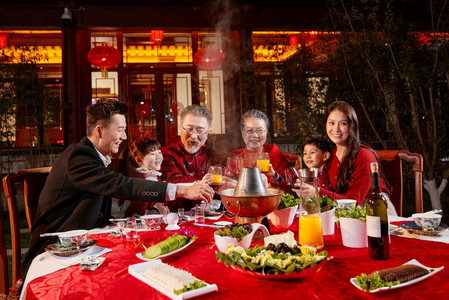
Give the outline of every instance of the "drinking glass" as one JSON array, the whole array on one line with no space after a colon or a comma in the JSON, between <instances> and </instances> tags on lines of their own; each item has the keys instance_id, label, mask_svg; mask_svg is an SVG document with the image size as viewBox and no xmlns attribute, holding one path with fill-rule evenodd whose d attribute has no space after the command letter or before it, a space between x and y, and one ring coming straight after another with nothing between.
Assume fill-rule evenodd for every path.
<instances>
[{"instance_id":1,"label":"drinking glass","mask_svg":"<svg viewBox=\"0 0 449 300\"><path fill-rule=\"evenodd\" d=\"M286 182L289 187L293 189L297 189L299 188L294 185L296 183L298 178L296 170L294 167L290 167L290 168L285 169L284 173Z\"/></svg>"},{"instance_id":2,"label":"drinking glass","mask_svg":"<svg viewBox=\"0 0 449 300\"><path fill-rule=\"evenodd\" d=\"M198 204L195 208L194 215L194 222L200 224L204 224L205 222L205 213L204 208L203 208L199 205Z\"/></svg>"},{"instance_id":3,"label":"drinking glass","mask_svg":"<svg viewBox=\"0 0 449 300\"><path fill-rule=\"evenodd\" d=\"M299 218L299 225L298 240L299 244L311 246L319 248L323 247L324 243L323 239L322 226L320 214L320 207L319 196L317 188L318 169L314 168L309 169L303 169L299 170L301 184L309 184L315 187L315 193L312 195L306 195L304 189L300 189L301 211L305 215L301 214Z\"/></svg>"},{"instance_id":4,"label":"drinking glass","mask_svg":"<svg viewBox=\"0 0 449 300\"><path fill-rule=\"evenodd\" d=\"M179 222L182 222L183 220L185 211L184 208L178 208L177 213L179 218Z\"/></svg>"},{"instance_id":5,"label":"drinking glass","mask_svg":"<svg viewBox=\"0 0 449 300\"><path fill-rule=\"evenodd\" d=\"M130 243L135 241L139 239L139 235L137 231L137 222L135 217L129 217L126 222L124 230L126 243L127 242Z\"/></svg>"},{"instance_id":6,"label":"drinking glass","mask_svg":"<svg viewBox=\"0 0 449 300\"><path fill-rule=\"evenodd\" d=\"M120 235L121 239L124 240L125 240L125 236L124 232L125 228L125 223L124 221L121 221L117 222L117 230Z\"/></svg>"},{"instance_id":7,"label":"drinking glass","mask_svg":"<svg viewBox=\"0 0 449 300\"><path fill-rule=\"evenodd\" d=\"M241 159L237 156L233 156L231 157L227 157L227 162L225 170L225 175L230 178L238 180L241 168Z\"/></svg>"},{"instance_id":8,"label":"drinking glass","mask_svg":"<svg viewBox=\"0 0 449 300\"><path fill-rule=\"evenodd\" d=\"M256 165L260 170L263 173L267 173L269 170L269 166L270 162L269 155L267 152L262 152L258 154L257 159Z\"/></svg>"},{"instance_id":9,"label":"drinking glass","mask_svg":"<svg viewBox=\"0 0 449 300\"><path fill-rule=\"evenodd\" d=\"M223 176L222 167L220 166L210 166L208 170L208 172L211 176L212 174L212 180L210 184L212 187L213 188L215 189L222 185L222 174Z\"/></svg>"}]
</instances>

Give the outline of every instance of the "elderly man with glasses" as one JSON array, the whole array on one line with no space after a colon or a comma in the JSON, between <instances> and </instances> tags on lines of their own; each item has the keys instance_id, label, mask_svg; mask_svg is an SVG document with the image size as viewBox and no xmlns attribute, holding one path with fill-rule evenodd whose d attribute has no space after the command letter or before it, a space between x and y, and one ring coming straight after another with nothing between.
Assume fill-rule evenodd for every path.
<instances>
[{"instance_id":1,"label":"elderly man with glasses","mask_svg":"<svg viewBox=\"0 0 449 300\"><path fill-rule=\"evenodd\" d=\"M161 169L161 179L171 183L190 183L202 180L207 173L209 166L216 164L218 160L213 150L205 146L208 136L209 130L212 120L212 115L205 107L197 105L192 105L185 108L181 113L181 140L169 146L162 147L163 161ZM187 209L191 207L194 201L183 201L183 198L168 204L171 211L182 206Z\"/></svg>"}]
</instances>

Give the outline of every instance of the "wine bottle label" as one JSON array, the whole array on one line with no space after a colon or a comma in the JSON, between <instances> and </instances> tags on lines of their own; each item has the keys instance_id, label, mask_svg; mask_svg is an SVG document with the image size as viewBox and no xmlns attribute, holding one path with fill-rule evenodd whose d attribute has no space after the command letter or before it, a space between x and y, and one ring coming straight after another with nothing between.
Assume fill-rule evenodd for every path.
<instances>
[{"instance_id":1,"label":"wine bottle label","mask_svg":"<svg viewBox=\"0 0 449 300\"><path fill-rule=\"evenodd\" d=\"M368 216L367 214L366 218L367 230L367 235L370 237L377 238L381 238L381 221L379 216Z\"/></svg>"}]
</instances>

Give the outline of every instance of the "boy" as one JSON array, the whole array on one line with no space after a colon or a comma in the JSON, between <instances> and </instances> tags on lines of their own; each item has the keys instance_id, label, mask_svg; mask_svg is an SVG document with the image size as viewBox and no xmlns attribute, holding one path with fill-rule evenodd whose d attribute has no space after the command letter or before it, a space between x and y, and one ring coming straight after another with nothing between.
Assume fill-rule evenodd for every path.
<instances>
[{"instance_id":1,"label":"boy","mask_svg":"<svg viewBox=\"0 0 449 300\"><path fill-rule=\"evenodd\" d=\"M331 147L330 143L321 135L310 135L303 143L303 161L307 168L317 168L319 172L318 179L318 186L324 188L328 190L332 188L330 184L326 170L325 171L326 162L330 157Z\"/></svg>"}]
</instances>

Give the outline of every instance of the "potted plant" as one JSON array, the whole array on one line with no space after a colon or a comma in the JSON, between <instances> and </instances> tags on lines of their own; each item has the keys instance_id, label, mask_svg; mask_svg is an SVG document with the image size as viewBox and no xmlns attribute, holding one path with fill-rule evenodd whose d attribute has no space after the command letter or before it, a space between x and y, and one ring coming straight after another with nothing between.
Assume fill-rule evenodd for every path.
<instances>
[{"instance_id":1,"label":"potted plant","mask_svg":"<svg viewBox=\"0 0 449 300\"><path fill-rule=\"evenodd\" d=\"M334 213L336 205L336 201L333 200L326 196L320 196L320 204L321 212L320 214L322 222L323 235L330 235L334 234L335 228L335 218Z\"/></svg>"},{"instance_id":2,"label":"potted plant","mask_svg":"<svg viewBox=\"0 0 449 300\"><path fill-rule=\"evenodd\" d=\"M338 219L339 224L341 229L342 239L343 245L353 248L363 248L368 246L366 226L366 211L365 207L357 206L347 207L341 209L335 210L335 215Z\"/></svg>"},{"instance_id":3,"label":"potted plant","mask_svg":"<svg viewBox=\"0 0 449 300\"><path fill-rule=\"evenodd\" d=\"M284 193L281 198L280 205L279 203L278 208L268 215L272 223L275 227L286 228L290 227L293 222L296 212L300 199L295 197L291 194L287 193Z\"/></svg>"}]
</instances>

